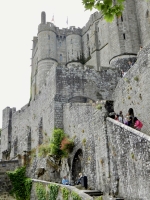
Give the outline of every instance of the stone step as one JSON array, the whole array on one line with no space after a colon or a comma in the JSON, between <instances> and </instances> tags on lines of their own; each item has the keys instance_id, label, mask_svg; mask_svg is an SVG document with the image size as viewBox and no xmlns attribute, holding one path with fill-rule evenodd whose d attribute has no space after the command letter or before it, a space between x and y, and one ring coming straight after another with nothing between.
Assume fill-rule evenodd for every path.
<instances>
[{"instance_id":1,"label":"stone step","mask_svg":"<svg viewBox=\"0 0 150 200\"><path fill-rule=\"evenodd\" d=\"M84 193L88 194L90 196L99 196L103 195L103 192L102 192L98 190L84 190Z\"/></svg>"}]
</instances>

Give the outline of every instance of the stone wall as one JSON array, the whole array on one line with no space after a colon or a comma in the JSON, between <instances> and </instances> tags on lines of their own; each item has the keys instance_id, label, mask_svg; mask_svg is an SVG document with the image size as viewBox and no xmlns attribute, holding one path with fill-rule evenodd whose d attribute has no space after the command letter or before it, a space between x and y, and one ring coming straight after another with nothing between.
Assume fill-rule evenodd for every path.
<instances>
[{"instance_id":1,"label":"stone wall","mask_svg":"<svg viewBox=\"0 0 150 200\"><path fill-rule=\"evenodd\" d=\"M149 44L150 27L150 2L148 1L141 0L139 1L140 0L135 0L136 4L137 21L138 22L139 30L140 40L141 46L145 46Z\"/></svg>"},{"instance_id":2,"label":"stone wall","mask_svg":"<svg viewBox=\"0 0 150 200\"><path fill-rule=\"evenodd\" d=\"M80 196L82 200L93 200L93 197L91 197L83 192L82 190L78 190L77 188L70 186L63 185L61 184L56 184L60 186L60 188L58 194L57 199L62 200L63 200L61 189L64 188L66 188L68 190L69 194L68 197L69 195L69 199L67 200L72 200L73 198L71 197L71 193L74 192ZM41 181L34 179L33 180L31 195L31 198L29 199L33 200L37 200L38 199L36 193L36 185L37 183L41 183L46 189L47 193L49 191L48 186L50 183L51 185L51 182Z\"/></svg>"},{"instance_id":3,"label":"stone wall","mask_svg":"<svg viewBox=\"0 0 150 200\"><path fill-rule=\"evenodd\" d=\"M137 118L143 122L143 126L142 131L147 134L150 135L150 126L149 122L150 114L149 116L150 110L149 102L150 100L150 87L149 89L150 81L149 77L150 71L150 56L149 58L150 50L150 45L148 45L140 51L139 51L136 63L128 71L126 75L121 79L119 81L115 90L114 97L114 109L118 114L120 110L122 110L124 115L126 115L128 111L129 108L133 108L134 112L134 114Z\"/></svg>"},{"instance_id":4,"label":"stone wall","mask_svg":"<svg viewBox=\"0 0 150 200\"><path fill-rule=\"evenodd\" d=\"M117 83L120 78L120 74L118 70L114 68L104 68L99 72L98 72L93 69L88 69L90 68L84 69L80 69L76 67L76 69L73 65L70 69L68 68L57 67L56 83L57 91L57 95L59 95L59 101L63 102L63 98L64 99L68 100L66 101L67 103L70 98L72 98L76 96L83 96L91 99L95 101L98 99L102 100L103 99L108 100L112 99L111 95L116 86Z\"/></svg>"},{"instance_id":5,"label":"stone wall","mask_svg":"<svg viewBox=\"0 0 150 200\"><path fill-rule=\"evenodd\" d=\"M100 110L97 109L95 104L87 104L73 103L75 104L70 103L63 106L63 115L64 129L65 133L69 135L75 142L75 148L70 156L71 162L71 166L70 170L71 176L73 176L73 161L76 153L80 148L83 153L81 160L81 172L87 176L88 182L88 188L95 189L99 189L104 192L108 192L108 185L107 178L109 177L108 170L108 159L107 142L106 133L105 118L107 112L105 108L105 103L101 103L103 108ZM74 180L78 177L72 177Z\"/></svg>"},{"instance_id":6,"label":"stone wall","mask_svg":"<svg viewBox=\"0 0 150 200\"><path fill-rule=\"evenodd\" d=\"M138 131L107 117L107 124L108 144L109 148L110 178L110 183L111 193L115 194L116 196L123 197L128 200L134 200L132 199L141 200L139 199L147 200L149 199L150 179L149 180L150 174L150 137Z\"/></svg>"},{"instance_id":7,"label":"stone wall","mask_svg":"<svg viewBox=\"0 0 150 200\"><path fill-rule=\"evenodd\" d=\"M51 80L49 77L46 82L45 80L45 85L44 85L40 94L36 95L35 99L17 111L15 111L10 116L10 113L12 113L12 109L8 108L4 109L3 114L7 116L5 116L3 121L2 132L2 141L1 147L2 151L9 150L8 147L11 148L11 153L10 158L12 158L18 154L20 154L24 151L28 151L34 148L46 140L48 136L49 138L54 128L54 98L56 90L55 83L55 77L56 69L54 66L49 73L49 76L51 76ZM12 125L11 127L11 131L9 134L8 127L8 122L10 121ZM41 133L42 135L42 141L40 141L41 139ZM9 112L6 111L8 110Z\"/></svg>"},{"instance_id":8,"label":"stone wall","mask_svg":"<svg viewBox=\"0 0 150 200\"><path fill-rule=\"evenodd\" d=\"M18 160L13 160L15 161L1 161L0 164L0 200L10 200L15 198L12 198L9 194L11 188L11 184L9 179L7 175L6 174L7 171L12 171L16 169L18 166L19 168L19 165Z\"/></svg>"}]
</instances>

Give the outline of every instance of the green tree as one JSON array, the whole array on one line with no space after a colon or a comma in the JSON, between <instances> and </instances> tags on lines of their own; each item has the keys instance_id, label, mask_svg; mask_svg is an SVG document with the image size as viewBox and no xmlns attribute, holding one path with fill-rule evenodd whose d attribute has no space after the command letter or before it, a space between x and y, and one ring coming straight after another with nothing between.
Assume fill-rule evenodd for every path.
<instances>
[{"instance_id":1,"label":"green tree","mask_svg":"<svg viewBox=\"0 0 150 200\"><path fill-rule=\"evenodd\" d=\"M125 0L82 0L82 2L86 10L92 10L94 8L101 12L103 15L105 20L109 22L112 22L115 16L119 17L120 16L121 16L123 9L124 11L124 6L123 4Z\"/></svg>"}]
</instances>

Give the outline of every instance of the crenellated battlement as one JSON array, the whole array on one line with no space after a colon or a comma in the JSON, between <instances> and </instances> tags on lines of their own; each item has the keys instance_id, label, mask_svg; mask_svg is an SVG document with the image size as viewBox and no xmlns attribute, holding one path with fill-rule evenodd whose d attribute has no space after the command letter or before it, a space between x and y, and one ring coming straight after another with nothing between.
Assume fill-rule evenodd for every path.
<instances>
[{"instance_id":1,"label":"crenellated battlement","mask_svg":"<svg viewBox=\"0 0 150 200\"><path fill-rule=\"evenodd\" d=\"M61 36L66 36L72 34L74 34L81 35L82 31L82 30L81 28L77 28L74 26L70 26L69 29L67 28L60 29L53 24L54 23L48 22L45 24L39 24L38 29L38 33L40 33L42 31L51 31L55 32L56 35Z\"/></svg>"}]
</instances>

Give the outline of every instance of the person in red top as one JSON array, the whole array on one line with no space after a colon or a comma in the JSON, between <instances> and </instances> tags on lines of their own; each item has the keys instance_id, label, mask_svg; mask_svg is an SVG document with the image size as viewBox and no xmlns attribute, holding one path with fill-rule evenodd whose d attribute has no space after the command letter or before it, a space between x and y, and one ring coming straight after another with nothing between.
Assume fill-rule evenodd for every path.
<instances>
[{"instance_id":1,"label":"person in red top","mask_svg":"<svg viewBox=\"0 0 150 200\"><path fill-rule=\"evenodd\" d=\"M134 117L134 128L140 131L143 126L142 122L141 121L136 118L138 117Z\"/></svg>"}]
</instances>

